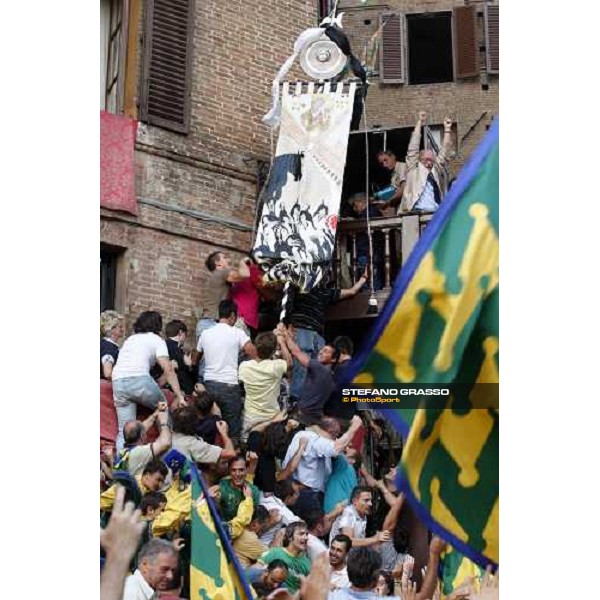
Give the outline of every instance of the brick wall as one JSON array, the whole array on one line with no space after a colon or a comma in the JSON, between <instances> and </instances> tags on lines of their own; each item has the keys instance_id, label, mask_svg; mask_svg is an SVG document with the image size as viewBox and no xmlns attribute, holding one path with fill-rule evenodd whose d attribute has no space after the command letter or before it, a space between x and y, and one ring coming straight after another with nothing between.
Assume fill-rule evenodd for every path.
<instances>
[{"instance_id":1,"label":"brick wall","mask_svg":"<svg viewBox=\"0 0 600 600\"><path fill-rule=\"evenodd\" d=\"M290 54L297 35L317 22L316 0L231 0L226 3L215 0L204 2L196 1L190 134L182 135L139 122L136 149L136 193L140 204L138 218L101 209L101 242L125 248L117 281L122 290L116 308L124 312L129 328L139 312L151 308L159 310L165 320L180 318L193 330L204 296L204 286L208 274L203 262L211 251L222 249L234 260L250 249L256 192L257 158L267 160L270 154L270 134L260 118L270 109L270 84L279 67ZM138 81L141 74L141 47L137 59ZM144 18L140 11L138 27L143 32ZM297 66L290 74L293 79L301 76Z\"/></svg>"},{"instance_id":2,"label":"brick wall","mask_svg":"<svg viewBox=\"0 0 600 600\"><path fill-rule=\"evenodd\" d=\"M441 124L446 114L457 121L458 153L450 168L454 176L484 135L493 115L498 115L499 88L497 75L488 75L488 90L483 90L480 77L448 83L420 85L396 84L380 84L377 76L372 77L366 103L368 126L379 125L386 127L414 127L418 110L427 110L430 124ZM388 0L384 2L374 2L364 5L358 0L340 0L337 11L345 13L343 20L344 29L349 38L354 53L362 59L365 45L379 26L379 13L399 11L406 13L449 11L456 6L464 6L466 2L458 0ZM479 21L478 43L484 43L483 17ZM482 12L486 1L473 1L468 3ZM480 64L483 70L485 63L482 53ZM469 132L470 128L481 118L480 122Z\"/></svg>"},{"instance_id":3,"label":"brick wall","mask_svg":"<svg viewBox=\"0 0 600 600\"><path fill-rule=\"evenodd\" d=\"M127 249L120 262L118 310L125 312L129 326L140 311L153 307L161 311L165 319L182 318L192 329L204 298L203 290L207 275L203 260L214 249L225 249L234 260L249 250L256 192L257 159L268 159L270 152L270 131L260 120L270 107L271 80L291 51L298 33L317 23L317 0L231 0L226 3L218 0L196 1L190 134L184 136L140 122L136 148L136 192L141 206L138 218L101 209L101 241ZM485 126L498 108L498 76L489 76L489 90L483 91L479 80L429 85L380 85L375 77L368 94L367 109L369 124L413 126L418 109L428 110L431 123L440 123L447 113L457 120L459 141L485 110L488 114L460 145L453 172L459 168L485 132ZM377 27L382 2L365 7L357 0L340 0L339 10L346 10L343 25L359 58L365 42ZM450 0L423 1L388 0L386 10L421 11L448 10L463 3ZM289 74L289 79L305 78L297 65ZM138 79L141 71L141 48L137 58ZM140 12L139 29L143 30L143 18Z\"/></svg>"}]
</instances>

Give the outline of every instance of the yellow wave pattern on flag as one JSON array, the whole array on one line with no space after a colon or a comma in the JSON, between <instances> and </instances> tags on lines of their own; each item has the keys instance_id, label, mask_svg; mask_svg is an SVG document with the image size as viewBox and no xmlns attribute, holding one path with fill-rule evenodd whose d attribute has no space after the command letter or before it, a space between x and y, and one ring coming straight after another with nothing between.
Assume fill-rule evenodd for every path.
<instances>
[{"instance_id":1,"label":"yellow wave pattern on flag","mask_svg":"<svg viewBox=\"0 0 600 600\"><path fill-rule=\"evenodd\" d=\"M190 570L190 592L191 600L251 600L244 591L234 564L228 560L214 523L207 503L205 499L194 502L193 517L197 517L199 521L193 522L192 559Z\"/></svg>"},{"instance_id":2,"label":"yellow wave pattern on flag","mask_svg":"<svg viewBox=\"0 0 600 600\"><path fill-rule=\"evenodd\" d=\"M425 432L432 422L431 409L417 409L403 455L403 468L415 497L419 502L423 501L423 481L427 479L424 474L432 448L441 446L457 468L457 483L464 488L472 488L479 483L480 475L478 464L495 425L493 414L484 409L474 409L459 415L450 408L441 411L430 432ZM470 543L469 536L451 509L446 504L440 494L441 482L439 476L432 476L427 490L432 518L464 543ZM483 528L483 535L486 545L482 553L497 563L499 559L499 548L497 532L499 525L499 502L497 498Z\"/></svg>"}]
</instances>

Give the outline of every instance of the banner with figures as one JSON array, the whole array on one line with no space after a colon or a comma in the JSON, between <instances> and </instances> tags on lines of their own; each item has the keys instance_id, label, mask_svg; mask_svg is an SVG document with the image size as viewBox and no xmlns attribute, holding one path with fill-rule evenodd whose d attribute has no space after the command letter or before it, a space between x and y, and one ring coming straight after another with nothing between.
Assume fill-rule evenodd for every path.
<instances>
[{"instance_id":1,"label":"banner with figures","mask_svg":"<svg viewBox=\"0 0 600 600\"><path fill-rule=\"evenodd\" d=\"M303 94L299 83L293 95L288 84L284 84L280 130L276 153L263 197L263 206L253 250L254 255L271 280L289 280L306 292L320 282L329 263L333 257L336 231L356 84L352 81L349 85L324 83L322 90L315 90L315 83L309 83L307 92Z\"/></svg>"}]
</instances>

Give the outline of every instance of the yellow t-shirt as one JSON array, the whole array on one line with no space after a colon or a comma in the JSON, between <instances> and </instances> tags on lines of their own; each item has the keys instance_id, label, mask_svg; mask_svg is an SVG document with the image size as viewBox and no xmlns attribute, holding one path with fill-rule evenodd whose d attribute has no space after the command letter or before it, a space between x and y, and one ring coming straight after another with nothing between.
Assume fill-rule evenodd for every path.
<instances>
[{"instance_id":1,"label":"yellow t-shirt","mask_svg":"<svg viewBox=\"0 0 600 600\"><path fill-rule=\"evenodd\" d=\"M239 368L239 380L244 383L246 395L244 406L244 414L246 419L271 419L279 413L280 409L277 401L280 390L281 379L287 371L287 364L285 360L279 359L267 359L258 361L254 359L242 362Z\"/></svg>"}]
</instances>

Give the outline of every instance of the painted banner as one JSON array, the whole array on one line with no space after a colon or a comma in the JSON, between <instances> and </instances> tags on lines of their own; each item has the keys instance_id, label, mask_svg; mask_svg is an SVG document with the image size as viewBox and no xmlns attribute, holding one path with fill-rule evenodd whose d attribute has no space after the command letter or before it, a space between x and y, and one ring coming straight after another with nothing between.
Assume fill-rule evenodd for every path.
<instances>
[{"instance_id":1,"label":"painted banner","mask_svg":"<svg viewBox=\"0 0 600 600\"><path fill-rule=\"evenodd\" d=\"M263 207L253 250L254 255L271 280L289 280L306 292L318 284L333 257L336 231L356 84L337 84L335 91L331 91L331 84L325 83L322 91L314 91L314 83L308 83L308 93L290 94L287 82L283 90L281 124L276 153L263 196Z\"/></svg>"}]
</instances>

